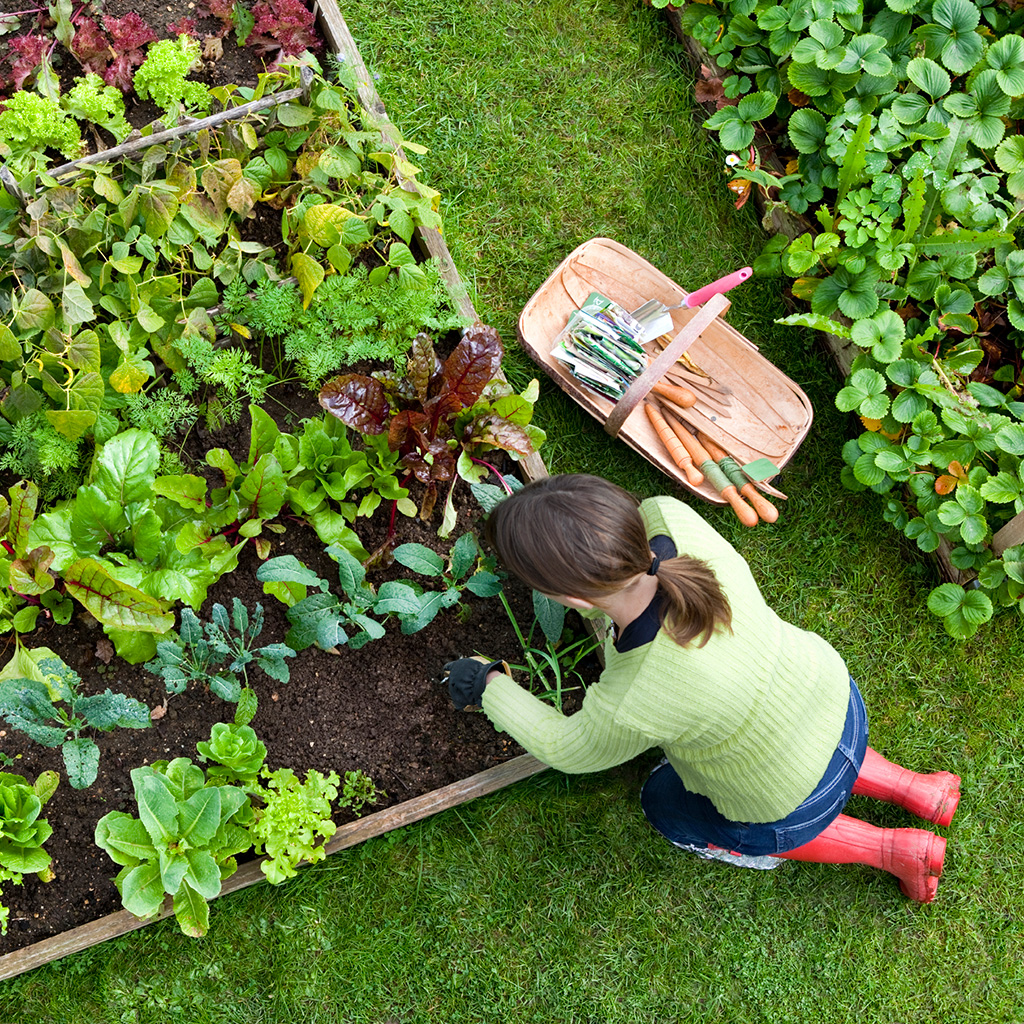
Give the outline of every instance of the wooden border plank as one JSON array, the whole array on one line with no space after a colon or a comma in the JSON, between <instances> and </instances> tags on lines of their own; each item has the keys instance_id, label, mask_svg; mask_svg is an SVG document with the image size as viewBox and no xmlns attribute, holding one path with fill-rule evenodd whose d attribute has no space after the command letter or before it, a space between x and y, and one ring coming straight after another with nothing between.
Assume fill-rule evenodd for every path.
<instances>
[{"instance_id":1,"label":"wooden border plank","mask_svg":"<svg viewBox=\"0 0 1024 1024\"><path fill-rule=\"evenodd\" d=\"M403 826L416 822L480 796L491 793L544 771L547 766L530 755L523 754L497 766L340 827L326 846L328 856ZM126 934L174 914L169 896L157 916L143 920L122 910L0 957L0 981L6 980L75 952ZM224 882L219 896L224 896L266 881L260 866L266 857L245 864Z\"/></svg>"},{"instance_id":2,"label":"wooden border plank","mask_svg":"<svg viewBox=\"0 0 1024 1024\"><path fill-rule=\"evenodd\" d=\"M329 855L498 790L544 771L548 766L527 753L479 773L340 827L325 848ZM0 957L0 981L7 980L66 956L131 932L173 914L169 897L158 915L144 921L122 910ZM358 93L363 106L382 120L382 135L400 149L394 130L335 1L319 0L320 27L329 46L358 71L362 84ZM473 321L479 319L441 233L433 229L418 229L427 254L437 257L444 280L458 311ZM221 896L264 882L260 858L244 865L222 884ZM549 475L541 457L536 454L521 461L525 476L531 480Z\"/></svg>"}]
</instances>

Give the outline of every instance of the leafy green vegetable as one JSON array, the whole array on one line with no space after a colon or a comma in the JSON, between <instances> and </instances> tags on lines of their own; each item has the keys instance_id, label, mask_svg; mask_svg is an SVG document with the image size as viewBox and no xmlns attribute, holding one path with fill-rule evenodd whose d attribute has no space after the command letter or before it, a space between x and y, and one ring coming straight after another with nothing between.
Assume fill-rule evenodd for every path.
<instances>
[{"instance_id":1,"label":"leafy green vegetable","mask_svg":"<svg viewBox=\"0 0 1024 1024\"><path fill-rule=\"evenodd\" d=\"M122 868L114 880L125 908L140 919L156 916L167 893L173 896L174 914L184 934L197 937L206 934L209 926L208 901L220 893L222 881L237 870L236 855L249 849L253 843L246 825L252 820L251 804L243 788L223 785L207 786L203 770L182 756L169 762L159 762L131 771L139 818L115 810L103 816L96 825L95 841Z\"/></svg>"},{"instance_id":2,"label":"leafy green vegetable","mask_svg":"<svg viewBox=\"0 0 1024 1024\"><path fill-rule=\"evenodd\" d=\"M96 780L101 752L92 738L82 734L88 729L110 731L116 727L147 728L151 724L149 708L139 700L107 690L100 694L84 695L78 690L82 678L45 647L24 653L5 668L0 687L0 713L11 727L23 732L34 741L48 747L61 747L69 782L76 789L86 788ZM27 670L32 672L32 676L21 676L16 673Z\"/></svg>"},{"instance_id":3,"label":"leafy green vegetable","mask_svg":"<svg viewBox=\"0 0 1024 1024\"><path fill-rule=\"evenodd\" d=\"M25 874L33 873L43 882L50 882L55 876L51 868L52 857L42 847L53 831L47 821L39 817L42 808L54 793L59 781L57 773L51 771L40 773L33 786L23 776L0 772L0 884L8 881L20 886ZM9 910L0 903L0 936L7 933Z\"/></svg>"}]
</instances>

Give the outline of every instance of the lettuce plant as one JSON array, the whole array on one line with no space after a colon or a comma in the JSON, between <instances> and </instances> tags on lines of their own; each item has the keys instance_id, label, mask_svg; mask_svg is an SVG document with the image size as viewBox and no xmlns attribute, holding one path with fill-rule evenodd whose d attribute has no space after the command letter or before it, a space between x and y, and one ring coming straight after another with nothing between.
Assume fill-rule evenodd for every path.
<instances>
[{"instance_id":1,"label":"lettuce plant","mask_svg":"<svg viewBox=\"0 0 1024 1024\"><path fill-rule=\"evenodd\" d=\"M206 934L209 926L209 901L220 893L222 881L237 870L236 855L250 849L252 842L247 826L253 817L249 799L242 787L208 784L203 770L185 757L134 769L131 773L139 818L115 810L103 816L96 825L95 842L122 868L114 880L125 908L140 919L156 916L167 894L172 896L175 916L183 933L196 937Z\"/></svg>"},{"instance_id":2,"label":"lettuce plant","mask_svg":"<svg viewBox=\"0 0 1024 1024\"><path fill-rule=\"evenodd\" d=\"M124 100L120 91L111 86L105 85L102 78L93 72L76 81L72 88L62 97L61 104L72 116L91 122L109 131L118 143L123 142L132 129L126 118Z\"/></svg>"},{"instance_id":3,"label":"lettuce plant","mask_svg":"<svg viewBox=\"0 0 1024 1024\"><path fill-rule=\"evenodd\" d=\"M31 786L23 776L0 772L0 884L10 882L20 886L25 874L34 873L43 882L50 882L55 876L51 868L52 858L42 847L52 833L52 828L46 820L40 818L41 809L55 792L59 781L57 773L50 771L40 774ZM0 935L6 934L9 915L9 910L0 903Z\"/></svg>"},{"instance_id":4,"label":"lettuce plant","mask_svg":"<svg viewBox=\"0 0 1024 1024\"><path fill-rule=\"evenodd\" d=\"M207 770L207 778L230 783L238 782L247 787L254 785L266 760L267 748L257 737L250 725L235 723L217 723L212 726L210 740L197 742L197 751L204 762L214 762Z\"/></svg>"},{"instance_id":5,"label":"lettuce plant","mask_svg":"<svg viewBox=\"0 0 1024 1024\"><path fill-rule=\"evenodd\" d=\"M20 177L28 171L44 169L49 162L44 150L54 148L69 158L78 156L81 148L81 137L78 125L59 105L57 101L23 89L15 93L5 101L5 108L0 114L0 152L16 176Z\"/></svg>"},{"instance_id":6,"label":"lettuce plant","mask_svg":"<svg viewBox=\"0 0 1024 1024\"><path fill-rule=\"evenodd\" d=\"M201 48L199 42L186 35L181 35L176 39L160 40L150 45L145 59L134 75L133 83L136 91L142 99L150 99L165 111L171 123L175 123L184 111L208 111L212 101L209 91L202 83L185 80L200 61Z\"/></svg>"},{"instance_id":7,"label":"lettuce plant","mask_svg":"<svg viewBox=\"0 0 1024 1024\"><path fill-rule=\"evenodd\" d=\"M315 770L308 771L302 782L291 769L282 768L272 772L263 770L264 783L258 791L264 805L255 808L255 819L250 829L257 852L265 852L267 856L261 865L261 870L271 884L279 884L296 875L299 862L315 863L324 859L326 854L322 840L329 839L337 829L331 817L331 804L338 796L339 777L334 771L325 775Z\"/></svg>"}]
</instances>

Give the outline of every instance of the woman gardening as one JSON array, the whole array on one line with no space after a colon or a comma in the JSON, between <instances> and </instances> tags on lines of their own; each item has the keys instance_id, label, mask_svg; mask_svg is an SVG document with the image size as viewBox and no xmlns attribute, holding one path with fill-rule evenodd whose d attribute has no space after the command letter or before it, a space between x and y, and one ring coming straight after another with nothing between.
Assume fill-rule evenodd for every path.
<instances>
[{"instance_id":1,"label":"woman gardening","mask_svg":"<svg viewBox=\"0 0 1024 1024\"><path fill-rule=\"evenodd\" d=\"M569 773L603 770L659 745L667 756L645 782L640 800L650 824L676 846L704 858L760 869L778 867L779 858L825 863L861 863L892 872L909 898L928 903L935 897L947 840L923 828L879 828L841 813L852 792L892 802L937 825L949 825L959 800L959 777L945 771L921 775L891 763L867 746L867 717L862 699L840 655L820 636L784 622L766 605L743 557L693 510L668 496L639 503L621 488L595 476L565 475L538 480L495 506L483 532L503 564L526 584L585 614L606 614L615 625L600 680L589 688L579 711L568 718L515 684L503 663L464 658L448 664L449 690L457 708L480 705L493 724L546 764Z\"/></svg>"}]
</instances>

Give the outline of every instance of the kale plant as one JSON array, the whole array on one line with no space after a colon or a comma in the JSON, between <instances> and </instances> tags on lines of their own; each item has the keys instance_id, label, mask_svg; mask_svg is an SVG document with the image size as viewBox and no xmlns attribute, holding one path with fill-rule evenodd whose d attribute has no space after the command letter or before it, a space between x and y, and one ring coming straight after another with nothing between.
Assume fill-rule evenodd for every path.
<instances>
[{"instance_id":1,"label":"kale plant","mask_svg":"<svg viewBox=\"0 0 1024 1024\"><path fill-rule=\"evenodd\" d=\"M256 649L254 642L262 631L264 618L262 605L257 604L251 616L241 600L235 596L230 617L225 607L217 602L213 605L210 621L202 623L190 608L183 608L178 636L157 642L157 656L144 667L162 677L169 694L179 694L191 683L203 685L223 700L237 702L248 685L248 666L255 665L276 681L288 682L290 671L285 659L295 656L296 651L285 644L273 643Z\"/></svg>"},{"instance_id":2,"label":"kale plant","mask_svg":"<svg viewBox=\"0 0 1024 1024\"><path fill-rule=\"evenodd\" d=\"M84 695L78 690L82 678L46 647L30 652L21 651L3 671L3 680L0 684L0 713L11 727L23 732L33 740L47 747L61 747L69 781L73 788L80 789L91 785L96 779L100 757L99 747L91 737L83 734L88 730L110 731L116 727L145 728L151 725L149 708L139 700L107 690L100 694Z\"/></svg>"},{"instance_id":3,"label":"kale plant","mask_svg":"<svg viewBox=\"0 0 1024 1024\"><path fill-rule=\"evenodd\" d=\"M483 560L475 535L467 532L457 539L446 562L442 556L422 544L410 543L399 545L393 552L396 561L422 575L436 579L443 584L443 589L428 590L415 586L420 607L415 614L402 616L402 632L407 634L418 632L431 622L442 609L451 607L459 603L464 589L480 597L491 597L501 593L502 587L500 579L493 571L493 559Z\"/></svg>"},{"instance_id":4,"label":"kale plant","mask_svg":"<svg viewBox=\"0 0 1024 1024\"><path fill-rule=\"evenodd\" d=\"M287 615L292 625L285 640L297 650L303 650L315 644L325 650L333 650L342 644L357 649L385 635L385 626L369 614L383 615L396 614L400 617L418 615L422 604L412 585L398 581L387 581L376 590L366 583L363 565L345 549L332 544L326 551L338 563L340 594L331 593L329 582L319 577L290 554L269 559L257 569L257 579L264 583L265 589L289 605Z\"/></svg>"}]
</instances>

